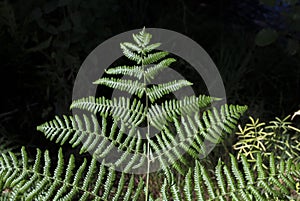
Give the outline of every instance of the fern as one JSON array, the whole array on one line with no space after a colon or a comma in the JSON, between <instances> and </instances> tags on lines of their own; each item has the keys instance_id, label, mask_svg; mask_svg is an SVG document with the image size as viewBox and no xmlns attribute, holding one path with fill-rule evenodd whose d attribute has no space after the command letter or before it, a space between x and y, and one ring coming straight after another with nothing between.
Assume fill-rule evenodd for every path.
<instances>
[{"instance_id":1,"label":"fern","mask_svg":"<svg viewBox=\"0 0 300 201\"><path fill-rule=\"evenodd\" d=\"M246 107L232 106L230 108L226 105L221 108L222 113L218 113L214 107L213 113L209 110L204 112L201 120L198 112L191 115L182 116L180 120L174 117L170 121L174 123L179 140L175 138L168 126L164 126L158 134L154 138L149 140L153 154L153 157L148 162L155 164L158 160L162 163L170 162L177 170L183 174L182 170L176 161L178 157L183 164L186 165L181 156L182 151L186 152L195 159L199 157L199 154L204 155L208 152L203 141L208 140L213 143L219 143L221 139L225 137L225 134L230 134L235 127L236 122L240 116L246 109ZM139 155L130 161L127 168L138 167L143 166L146 161L147 153L140 151L143 146L142 138L136 127L131 127L128 131L128 136L123 131L124 127L118 130L116 127L119 121L115 120L111 128L107 128L107 120L103 116L102 129L101 133L97 118L93 115L89 117L85 115L82 118L78 116L72 117L64 116L62 119L58 117L54 120L46 123L38 127L38 130L43 131L48 139L53 140L62 145L67 141L75 147L82 143L80 154L89 151L93 151L98 160L104 160L113 148L117 148L120 152L126 150L115 162L119 164L128 157L131 152ZM179 124L183 122L184 130Z\"/></svg>"},{"instance_id":2,"label":"fern","mask_svg":"<svg viewBox=\"0 0 300 201\"><path fill-rule=\"evenodd\" d=\"M11 200L97 200L139 200L139 196L141 195L144 185L143 180L140 179L138 183L134 183L134 175L129 176L122 173L118 182L116 175L117 173L112 169L107 168L103 165L98 166L97 161L93 158L89 163L85 158L81 165L76 168L75 159L73 155L70 156L69 160L65 160L63 156L62 149L59 150L57 163L53 172L51 165L51 161L48 150L43 153L38 148L35 161L33 164L29 164L27 155L24 146L21 151L22 159L17 158L12 152L4 154L0 157L0 164L1 188L9 191L7 197ZM23 162L21 164L17 163L19 159Z\"/></svg>"},{"instance_id":3,"label":"fern","mask_svg":"<svg viewBox=\"0 0 300 201\"><path fill-rule=\"evenodd\" d=\"M163 100L164 96L191 85L188 80L177 80L148 87L150 82L163 70L176 61L172 58L168 58L168 52L161 51L153 52L161 43L150 44L152 36L143 29L140 33L132 35L135 43L123 42L120 46L125 56L137 64L130 66L125 65L107 69L107 75L127 75L138 80L127 80L104 77L93 82L126 92L139 98L133 99L122 97L110 100L104 97L86 97L73 101L70 108L88 111L82 115L56 117L52 120L36 127L50 140L63 145L67 143L75 147L80 147L80 153L93 152L91 160L84 159L79 165L72 154L66 161L60 148L56 164L52 167L48 150L44 152L38 149L34 161L28 158L24 146L19 155L11 152L10 144L2 145L0 160L0 186L2 190L1 200L144 200L190 200L300 200L300 167L298 163L300 146L296 133L300 133L287 119L273 121L267 125L251 118L252 123L243 128L239 125L239 142L233 147L239 151L237 157L230 155L230 166L220 160L214 169L200 162L199 156L205 157L210 150L209 144L218 144L235 131L240 117L247 110L247 106L223 105L219 108L211 107L212 103L221 99L203 95L186 97L180 100ZM159 167L163 176L161 185L150 186L149 167ZM146 122L148 132L150 127L156 129L153 137L148 133L144 136L139 126ZM125 173L143 173L148 170L145 177L130 175ZM151 189L160 189L160 195L151 194ZM118 166L123 168L121 174L115 171ZM113 159L108 157L112 150L115 155ZM276 156L268 150L275 150L275 154L282 153ZM176 175L185 178L175 180ZM139 100L145 95L146 101ZM253 168L251 162L255 162ZM160 99L160 104L156 103Z\"/></svg>"},{"instance_id":4,"label":"fern","mask_svg":"<svg viewBox=\"0 0 300 201\"><path fill-rule=\"evenodd\" d=\"M274 155L269 155L269 164L266 170L262 165L262 159L259 153L256 158L258 169L255 171L251 169L249 163L244 155L241 156L241 161L242 171L238 167L238 162L234 156L230 154L231 164L229 167L219 160L219 164L215 167L214 176L211 176L205 167L197 161L194 170L190 169L184 180L183 193L181 192L182 188L176 184L168 184L166 179L161 189L164 200L225 200L285 200L300 199L300 192L298 187L300 180L300 166L292 163L292 159L285 161L282 160L277 163L275 161ZM283 169L278 168L277 164L281 165ZM168 192L168 188L171 188L171 193Z\"/></svg>"},{"instance_id":5,"label":"fern","mask_svg":"<svg viewBox=\"0 0 300 201\"><path fill-rule=\"evenodd\" d=\"M169 65L176 60L172 58L165 58L169 53L161 51L152 53L153 48L160 44L150 44L151 35L143 30L139 33L132 36L136 44L125 42L120 45L125 56L129 59L135 61L138 65L130 66L120 66L106 70L107 74L119 74L132 76L139 79L135 81L103 77L93 83L124 91L132 95L136 95L140 98L145 94L147 100L152 101L144 103L136 98L132 101L124 96L110 100L103 97L96 98L92 97L75 100L70 107L90 111L93 115L55 117L53 121L38 126L38 130L44 133L46 137L62 145L67 142L74 147L78 146L82 142L80 153L93 152L97 160L103 161L113 149L118 153L114 161L106 161L107 165L114 163L118 166L125 166L125 170L135 170L147 166L158 165L166 171L169 164L173 164L174 168L184 175L184 166L189 165L181 155L186 152L195 159L201 155L205 156L209 150L205 146L206 139L212 143L219 143L226 135L232 133L238 120L248 107L243 106L223 105L220 110L215 108L209 109L210 104L220 99L202 95L198 97L186 97L181 100L162 101L160 106L154 102L171 93L193 84L186 80L177 80L148 87L148 82ZM150 133L145 134L148 141L144 141L138 126L145 121L151 126L157 129L154 137L149 138ZM100 114L103 123L99 124L95 114ZM111 116L113 122L108 126ZM128 164L123 163L129 160Z\"/></svg>"},{"instance_id":6,"label":"fern","mask_svg":"<svg viewBox=\"0 0 300 201\"><path fill-rule=\"evenodd\" d=\"M138 199L143 188L145 200L154 200L154 196L149 193L149 172L147 172L145 186L142 180L137 185L132 176L125 185L125 173L135 173L144 172L146 168L155 167L162 170L166 179L161 191L164 199L168 199L167 187L174 178L174 170L183 175L187 175L184 190L187 200L193 200L191 194L194 190L190 179L192 175L202 175L203 168L195 170L195 174L189 169L190 163L186 157L198 160L200 156L206 156L211 148L205 146L210 143L214 144L219 143L236 129L237 122L247 108L246 106L224 105L219 108L210 107L212 103L221 99L203 95L186 97L180 100L162 100L166 95L180 90L193 84L186 80L177 80L150 86L151 82L158 74L176 61L174 58L170 58L168 52L154 50L159 47L160 43L150 44L151 35L143 29L139 34L133 34L134 43L124 42L119 45L125 57L135 62L133 66L124 65L106 69L107 75L125 75L137 79L118 79L110 77L101 77L93 83L102 85L129 93L138 97L132 100L124 97L120 97L110 100L104 97L86 97L73 101L71 109L80 109L88 112L82 115L56 117L52 120L37 127L48 139L53 140L61 145L67 143L75 147L80 146L80 153L93 152L93 163L83 165L78 168L75 167L74 156L70 158L69 163L65 169L59 162L50 180L45 174L50 172L41 173L37 170L32 172L27 178L34 178L30 184L33 189L37 185L36 181L43 178L46 182L51 193L48 198L58 199L67 195L71 198L76 198L84 200L92 197L97 200L119 200ZM93 191L88 188L90 180L82 182L81 177L93 178L90 171L84 168L95 168L95 159L101 162L100 169L107 170L105 180L97 179L93 181ZM150 137L150 133L143 134L140 130L141 123L146 123L148 132L151 127L156 128L154 137ZM210 182L209 175L205 174L205 183L209 188L209 196L215 197L214 187ZM182 189L171 185L170 190L176 200L181 199L179 193ZM116 172L111 168L122 167L123 173L118 182L114 182L116 178ZM199 190L196 194L198 198L204 198L202 190L202 184L198 183L194 185ZM48 192L34 195L33 197L48 196ZM115 155L113 159L108 157L112 150ZM26 198L28 189L21 192ZM37 158L35 167L39 166L40 159ZM126 192L122 190L124 186L129 186ZM8 185L9 188L14 188L17 193L18 188ZM64 161L60 155L58 161ZM71 176L77 170L76 177ZM146 101L139 100L144 96ZM65 170L65 177L61 176ZM44 167L49 167L47 162ZM156 103L160 99L160 104ZM22 158L25 163L26 158ZM172 168L168 166L172 163ZM135 197L131 196L135 193Z\"/></svg>"}]
</instances>

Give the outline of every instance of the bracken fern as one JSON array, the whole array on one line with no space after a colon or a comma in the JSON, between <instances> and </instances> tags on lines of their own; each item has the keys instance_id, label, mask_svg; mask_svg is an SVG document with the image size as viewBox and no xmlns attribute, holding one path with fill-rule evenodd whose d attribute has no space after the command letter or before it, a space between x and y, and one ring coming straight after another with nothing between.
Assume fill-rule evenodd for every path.
<instances>
[{"instance_id":1,"label":"bracken fern","mask_svg":"<svg viewBox=\"0 0 300 201\"><path fill-rule=\"evenodd\" d=\"M152 80L162 71L175 62L175 58L168 58L169 53L164 51L153 51L161 45L157 43L150 45L151 35L143 29L139 34L133 34L134 43L125 42L120 45L125 57L134 62L133 66L122 66L106 69L106 75L126 75L136 79L119 79L111 77L101 77L93 83L127 92L131 95L136 95L136 99L121 97L110 99L104 97L86 97L73 101L70 109L79 109L87 112L82 115L66 116L58 117L37 127L48 139L53 140L61 145L68 143L74 147L80 146L80 153L92 152L92 161L88 163L86 158L80 166L76 166L75 158L71 155L65 167L62 150L59 151L58 160L54 172L50 167L51 161L47 150L43 153L38 149L34 163L30 165L24 147L21 152L21 165L16 156L10 152L2 154L0 168L1 187L9 192L3 197L13 200L23 199L30 200L139 200L143 197L147 200L155 200L157 196L149 193L149 170L157 164L166 178L161 191L163 200L169 199L168 186L174 183L175 174L186 175L186 183L183 189L187 200L194 200L193 194L199 198L214 197L218 195L214 193L215 187L205 169L199 162L199 156L206 156L212 147L206 147L207 142L214 144L220 143L224 138L233 133L240 117L246 110L247 106L224 105L219 108L211 107L212 103L221 99L204 95L185 97L179 100L164 100L164 96L193 84L186 80L176 80L150 86ZM180 200L179 186L171 185L170 190L174 200ZM146 173L146 181L136 176L126 174L127 173ZM224 194L235 194L234 189L229 190L223 186L219 186ZM139 130L139 126L146 122L147 130L145 135ZM192 170L190 166L190 157L195 161L196 167ZM154 136L150 137L150 127L156 129ZM114 169L122 166L123 173L119 174ZM115 155L112 160L109 156L112 151ZM233 177L228 177L231 183L235 182ZM194 175L194 183L190 178ZM202 176L206 177L202 183ZM160 98L160 104L156 103ZM206 184L207 190L203 190Z\"/></svg>"},{"instance_id":2,"label":"bracken fern","mask_svg":"<svg viewBox=\"0 0 300 201\"><path fill-rule=\"evenodd\" d=\"M241 161L242 171L235 156L230 155L231 161L231 166L225 165L220 159L212 177L206 168L197 161L194 169L189 169L188 174L186 174L183 188L175 183L169 186L166 179L162 186L161 191L163 200L183 200L187 201L196 200L234 200L238 201L243 200L247 201L256 200L264 201L271 200L300 200L300 190L299 186L300 182L300 164L295 165L291 159L285 161L283 160L276 162L273 154L269 156L269 163L267 168L263 168L263 163L260 153L255 157L257 168L255 171L251 169L250 165L244 155L241 156Z\"/></svg>"},{"instance_id":3,"label":"bracken fern","mask_svg":"<svg viewBox=\"0 0 300 201\"><path fill-rule=\"evenodd\" d=\"M182 166L186 165L180 153L185 152L195 159L207 153L204 141L208 140L212 143L218 143L225 134L230 134L235 128L238 120L248 107L244 106L223 105L220 110L213 108L208 108L212 102L220 99L203 95L186 97L181 100L167 100L159 105L154 102L166 95L193 84L185 80L177 80L148 87L149 81L154 78L162 70L176 60L172 58L165 58L169 53L162 51L152 53L153 49L159 47L159 43L148 45L152 36L143 29L139 34L134 34L133 38L136 44L126 42L121 44L124 55L129 59L137 63L133 66L118 66L105 71L109 74L118 74L136 77L137 81L104 77L97 80L94 83L125 91L132 95L136 95L140 98L145 94L146 102L136 99L132 101L128 98L120 97L109 100L104 97L95 98L89 97L76 100L72 103L71 108L81 109L91 112L91 115L57 117L53 120L38 127L40 131L44 132L46 137L61 144L68 142L74 147L82 143L81 153L91 151L98 160L103 161L115 147L119 155L111 164L120 165L126 161L125 171L136 171L140 168L148 167L158 163L163 168L167 167L167 162L172 163L176 170L183 174ZM154 137L150 138L148 133L146 134L147 142L143 141L144 137L137 127L143 122L147 121L147 128L153 127L158 130ZM102 122L100 127L96 114L101 116ZM110 116L113 120L112 125L107 126ZM132 153L136 156L130 158ZM200 113L200 109L205 110Z\"/></svg>"}]
</instances>

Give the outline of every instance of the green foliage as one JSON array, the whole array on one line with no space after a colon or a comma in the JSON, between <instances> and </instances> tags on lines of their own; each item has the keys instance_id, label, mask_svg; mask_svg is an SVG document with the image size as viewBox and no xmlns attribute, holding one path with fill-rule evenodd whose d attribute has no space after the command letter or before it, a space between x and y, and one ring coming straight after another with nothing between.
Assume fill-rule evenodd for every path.
<instances>
[{"instance_id":1,"label":"green foliage","mask_svg":"<svg viewBox=\"0 0 300 201\"><path fill-rule=\"evenodd\" d=\"M139 200L141 194L147 200L154 200L155 195L151 195L149 183L149 172L146 173L146 183L142 180L136 181L132 175L128 182L126 173L140 168L158 164L164 175L166 181L162 186L162 194L165 200L167 199L166 186L174 182L175 175L187 175L184 191L188 198L193 191L190 178L192 174L190 158L196 161L196 166L194 170L199 177L203 168L199 169L199 156L206 156L211 147L206 147L207 141L214 144L220 143L224 138L233 133L240 117L247 110L247 106L229 105L223 105L219 108L211 107L211 103L220 99L203 95L186 97L180 100L164 100L165 95L172 93L192 84L186 80L175 80L170 82L150 86L152 80L158 73L171 65L176 59L166 57L170 54L163 51L152 52L161 44L150 44L151 35L143 30L139 33L132 36L136 44L125 42L120 45L124 55L136 64L132 66L119 66L105 70L108 75L113 74L128 75L139 80L128 80L105 77L100 78L93 83L127 92L138 97L132 100L124 97L115 98L110 100L104 97L86 97L73 101L70 109L80 109L86 112L82 115L56 117L52 120L37 127L48 139L53 140L61 145L67 143L75 147L80 146L80 153L92 152L92 160L89 164L85 158L80 166L76 167L75 158L71 155L68 161L68 165L64 166L63 152L60 150L57 163L54 172L50 169L50 159L47 150L43 156L39 149L33 165L29 165L25 150L22 148L22 165L16 164L17 160L13 153L2 154L2 189L10 189L9 197L42 200L87 200L91 199L100 200ZM138 127L146 121L148 132L152 126L157 129L155 136L150 138L150 133L146 133L146 141ZM210 195L214 196L214 185L210 183L209 175L205 174L205 181ZM176 186L172 185L170 189L175 200L181 199ZM115 157L115 161L105 161L114 148L119 153ZM125 168L119 179L114 168L120 165ZM198 190L204 185L198 176L195 185ZM199 197L204 196L200 191L196 191ZM98 170L97 160L101 163ZM155 101L161 100L159 104ZM43 166L40 161L44 161Z\"/></svg>"},{"instance_id":2,"label":"green foliage","mask_svg":"<svg viewBox=\"0 0 300 201\"><path fill-rule=\"evenodd\" d=\"M231 165L229 166L225 164L220 160L212 176L208 170L201 163L197 162L194 169L189 169L188 173L185 177L183 189L178 183L168 184L166 179L161 189L163 200L216 200L248 200L300 200L300 191L299 187L300 181L300 166L293 163L291 159L287 160L276 161L273 154L268 157L269 163L265 169L260 153L255 157L256 161L257 169L253 171L245 156L241 155L241 161L236 160L235 156L230 155Z\"/></svg>"},{"instance_id":3,"label":"green foliage","mask_svg":"<svg viewBox=\"0 0 300 201\"><path fill-rule=\"evenodd\" d=\"M259 122L259 119L255 120L251 117L250 118L251 123L246 124L244 128L239 125L239 132L235 133L238 135L238 140L233 148L238 151L238 159L243 154L247 157L249 161L254 162L256 161L254 154L260 153L264 156L268 156L272 154L272 153L276 153L276 157L280 159L286 159L291 158L291 159L299 161L300 155L300 133L298 129L292 126L292 123L287 120L291 117L288 116L282 120L277 117L275 121L271 121L267 124L263 122Z\"/></svg>"},{"instance_id":4,"label":"green foliage","mask_svg":"<svg viewBox=\"0 0 300 201\"><path fill-rule=\"evenodd\" d=\"M33 164L30 164L24 146L21 151L21 158L17 157L13 152L3 153L0 158L0 175L1 179L0 188L5 190L1 194L10 200L98 200L139 200L144 185L143 180L139 179L138 183L135 183L135 175L128 176L122 173L120 178L116 178L116 172L112 169L107 168L103 165L98 165L96 160L92 159L89 163L85 158L81 165L76 165L75 158L72 154L67 161L64 159L62 149L59 150L57 163L51 168L51 159L48 151L43 152L37 148L37 153Z\"/></svg>"},{"instance_id":5,"label":"green foliage","mask_svg":"<svg viewBox=\"0 0 300 201\"><path fill-rule=\"evenodd\" d=\"M99 125L96 115L70 116L57 117L53 120L38 127L38 130L44 133L46 137L62 145L67 142L76 147L82 142L80 153L93 152L94 157L103 162L115 147L120 155L115 161L119 166L124 160L129 160L125 167L125 171L139 168L146 164L151 165L159 162L161 169L167 167L167 161L179 172L184 175L184 167L189 165L181 155L183 151L196 160L200 156L209 153L204 141L208 140L212 143L218 143L235 129L238 120L248 107L244 106L224 105L219 110L215 108L207 108L211 103L220 99L202 95L198 97L192 96L177 100L164 101L160 104L150 104L148 100L154 102L159 99L186 86L192 85L187 80L177 80L148 87L148 81L164 68L176 60L169 58L164 58L169 54L163 51L152 53L153 48L160 44L149 44L152 36L143 29L140 33L132 35L136 44L125 42L120 45L125 56L129 59L135 61L137 65L127 66L123 69L119 66L107 70L108 74L130 75L140 79L135 81L103 77L93 83L124 91L132 95L137 95L140 99L144 94L147 99L145 103L139 100L121 97L109 100L103 97L95 98L91 97L75 100L70 107L89 111L95 114L100 114L103 122ZM150 133L146 134L147 142L143 141L143 137L138 128L141 123L147 121L147 127L154 127L158 130L152 138L147 137ZM108 122L111 116L113 120L112 125ZM135 157L128 158L135 153ZM149 151L153 156L149 157Z\"/></svg>"}]
</instances>

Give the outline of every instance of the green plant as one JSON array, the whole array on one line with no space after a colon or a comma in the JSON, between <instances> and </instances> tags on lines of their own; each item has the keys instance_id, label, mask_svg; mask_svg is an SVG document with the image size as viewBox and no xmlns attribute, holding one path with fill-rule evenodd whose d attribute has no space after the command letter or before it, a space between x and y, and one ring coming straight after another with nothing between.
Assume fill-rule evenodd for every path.
<instances>
[{"instance_id":1,"label":"green plant","mask_svg":"<svg viewBox=\"0 0 300 201\"><path fill-rule=\"evenodd\" d=\"M57 163L54 170L51 166L51 161L48 150L43 153L38 148L34 163L29 163L25 148L22 148L21 152L22 158L17 158L15 154L11 153L7 154L3 154L0 160L1 172L1 189L6 189L6 192L2 191L2 195L10 193L9 200L18 200L22 199L27 200L57 200L62 197L66 200L88 200L92 199L97 200L118 200L121 194L124 200L137 200L143 189L143 181L140 179L137 187L134 181L135 175L127 176L123 172L117 183L116 172L112 169L107 168L103 165L98 166L96 159L93 159L89 162L85 159L81 165L76 167L75 158L72 154L67 161L63 156L62 149L59 150ZM116 181L117 186L113 186Z\"/></svg>"},{"instance_id":2,"label":"green plant","mask_svg":"<svg viewBox=\"0 0 300 201\"><path fill-rule=\"evenodd\" d=\"M233 133L240 117L246 110L247 106L223 105L219 109L210 107L212 102L219 99L203 95L187 97L181 100L164 100L163 96L193 84L185 80L177 80L167 83L149 86L150 81L162 70L167 67L176 60L167 57L168 53L163 51L153 52L160 44L149 44L151 35L143 29L140 33L132 35L136 44L128 43L121 43L121 48L125 56L137 64L133 66L121 66L107 69L106 74L118 74L136 77L136 81L102 77L93 83L125 91L138 97L132 100L122 97L112 99L87 97L74 101L70 107L90 112L83 115L57 117L51 121L40 125L37 129L43 132L46 137L62 145L69 142L73 147L81 146L80 153L92 152L92 158L90 162L86 159L78 167L74 156L70 156L66 166L62 150L59 151L57 164L53 170L50 166L51 160L47 150L42 158L42 152L38 149L36 157L32 162L28 161L25 149L21 150L21 161L11 152L3 153L0 159L0 182L3 197L13 200L141 200L182 200L183 195L185 200L226 199L232 198L236 200L255 198L259 200L291 197L288 192L299 193L297 188L299 175L299 165L281 161L279 170L273 156L270 156L270 174L265 174L263 167L263 162L258 154L257 166L258 178L254 174L244 156L242 157L243 171L239 171L237 162L234 156L230 156L232 165L230 169L220 161L217 166L215 173L210 176L210 167L203 166L199 159L199 155L206 155L205 139L215 144L220 142L228 135ZM156 188L150 185L150 168L153 163L158 163L162 173L164 182L161 187L161 195L151 194L151 188ZM114 161L106 161L108 155L113 148L117 149L119 154ZM147 132L144 140L137 127L145 122L147 126ZM144 175L136 176L127 173L137 171L142 167ZM155 136L150 138L150 127L155 127L158 131ZM114 168L123 163L123 173L118 173ZM176 180L176 175L186 175L182 186L180 179ZM161 104L155 103L159 99L163 99ZM278 187L282 192L274 193ZM101 161L101 165L97 165L97 161ZM271 187L265 184L273 184ZM247 185L248 189L242 189Z\"/></svg>"},{"instance_id":3,"label":"green plant","mask_svg":"<svg viewBox=\"0 0 300 201\"><path fill-rule=\"evenodd\" d=\"M238 126L239 130L236 134L238 135L238 140L233 147L234 149L238 151L237 157L240 158L242 154L247 157L250 162L256 162L255 154L260 153L264 156L268 156L275 152L276 157L280 159L291 159L299 161L300 155L300 143L299 139L300 135L299 129L298 129L291 125L293 123L287 120L291 117L289 115L283 119L275 118L277 120L271 121L267 124L263 122L259 122L259 119L254 120L251 116L250 119L251 123L246 124L244 128Z\"/></svg>"},{"instance_id":4,"label":"green plant","mask_svg":"<svg viewBox=\"0 0 300 201\"><path fill-rule=\"evenodd\" d=\"M274 155L269 156L269 164L267 168L265 168L260 154L257 154L256 161L257 169L253 171L245 156L241 156L242 170L240 168L237 160L234 155L230 155L231 163L230 167L219 160L214 172L213 176L210 176L209 171L197 161L194 169L191 168L185 177L183 189L179 184L168 185L166 179L161 189L163 197L163 200L171 200L171 196L168 195L169 190L174 200L185 200L189 201L194 200L244 200L250 201L251 200L300 200L300 166L293 164L291 159L286 161L275 161Z\"/></svg>"}]
</instances>

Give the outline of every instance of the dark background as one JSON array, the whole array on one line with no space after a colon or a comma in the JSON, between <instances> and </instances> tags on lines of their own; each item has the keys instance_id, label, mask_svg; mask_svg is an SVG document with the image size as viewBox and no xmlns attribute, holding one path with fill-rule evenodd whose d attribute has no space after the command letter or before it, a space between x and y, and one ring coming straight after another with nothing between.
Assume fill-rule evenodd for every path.
<instances>
[{"instance_id":1,"label":"dark background","mask_svg":"<svg viewBox=\"0 0 300 201\"><path fill-rule=\"evenodd\" d=\"M26 0L0 1L0 48L1 70L0 75L1 97L0 120L0 134L14 139L17 143L31 147L51 148L56 143L47 141L42 133L36 132L36 126L53 119L54 115L70 114L69 106L71 102L73 83L81 64L90 52L102 42L111 37L128 30L146 27L170 29L186 35L194 40L207 51L219 69L224 82L229 103L250 106L247 114L265 120L272 120L275 116L282 117L291 114L299 109L300 99L299 89L300 85L299 80L300 71L298 46L300 38L300 4L296 1L277 1L275 5L269 0L263 4L254 0L213 0L125 0L96 0L92 1L74 0ZM264 29L272 32L259 38L258 34Z\"/></svg>"}]
</instances>

